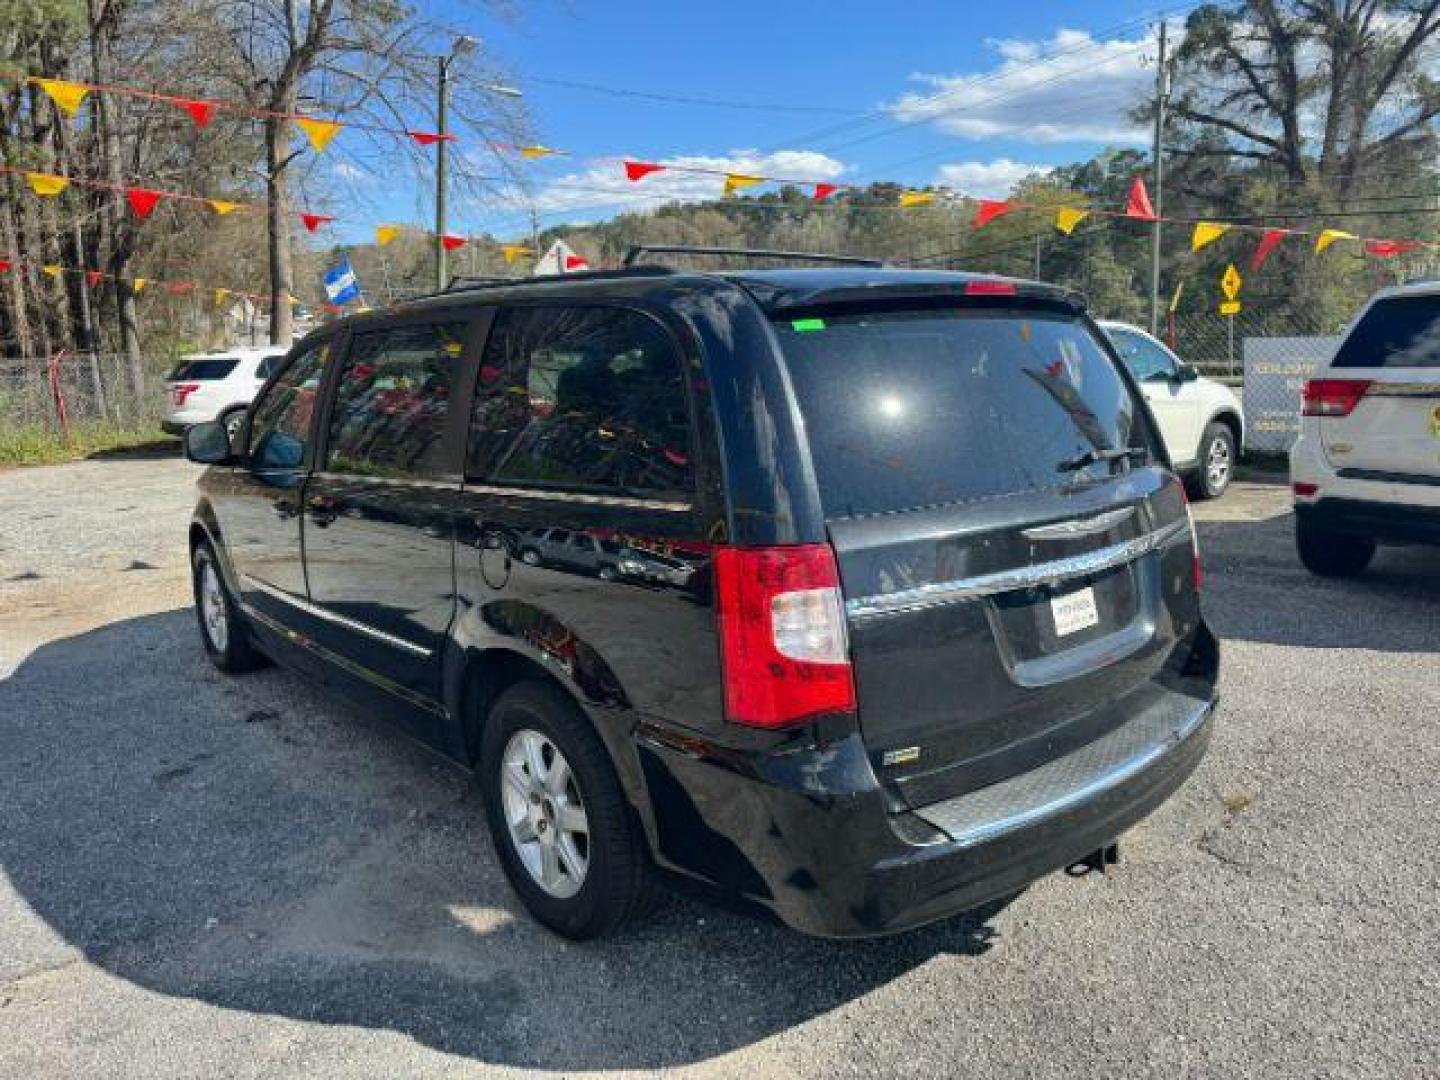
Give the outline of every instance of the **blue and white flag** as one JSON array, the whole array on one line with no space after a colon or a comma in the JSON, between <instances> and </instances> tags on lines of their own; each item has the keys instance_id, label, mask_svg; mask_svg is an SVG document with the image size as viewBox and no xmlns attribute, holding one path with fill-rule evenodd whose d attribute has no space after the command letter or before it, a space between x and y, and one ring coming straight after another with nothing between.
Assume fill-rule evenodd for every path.
<instances>
[{"instance_id":1,"label":"blue and white flag","mask_svg":"<svg viewBox=\"0 0 1440 1080\"><path fill-rule=\"evenodd\" d=\"M326 294L332 304L342 304L360 299L361 295L358 279L347 257L340 264L326 273L323 280Z\"/></svg>"}]
</instances>

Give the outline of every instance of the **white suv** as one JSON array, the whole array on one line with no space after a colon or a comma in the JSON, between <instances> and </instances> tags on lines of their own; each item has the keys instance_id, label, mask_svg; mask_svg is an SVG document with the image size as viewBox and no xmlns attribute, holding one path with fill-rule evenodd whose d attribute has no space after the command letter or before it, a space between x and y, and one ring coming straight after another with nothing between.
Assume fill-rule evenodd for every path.
<instances>
[{"instance_id":1,"label":"white suv","mask_svg":"<svg viewBox=\"0 0 1440 1080\"><path fill-rule=\"evenodd\" d=\"M171 408L161 427L169 434L182 435L191 426L204 421L221 420L232 439L238 431L245 410L286 353L284 346L237 347L213 353L185 356L166 379L166 389L171 401Z\"/></svg>"},{"instance_id":2,"label":"white suv","mask_svg":"<svg viewBox=\"0 0 1440 1080\"><path fill-rule=\"evenodd\" d=\"M1290 454L1298 553L1307 569L1324 576L1355 576L1367 568L1378 542L1440 543L1440 282L1383 289L1370 300L1343 336L1331 360L1305 384L1299 437Z\"/></svg>"},{"instance_id":3,"label":"white suv","mask_svg":"<svg viewBox=\"0 0 1440 1080\"><path fill-rule=\"evenodd\" d=\"M1240 402L1229 388L1218 382L1200 377L1194 368L1180 361L1165 345L1138 327L1118 322L1103 321L1099 323L1138 382L1157 423L1173 465L1186 478L1194 495L1200 498L1218 498L1228 487L1234 475L1238 447L1243 444L1243 415Z\"/></svg>"}]
</instances>

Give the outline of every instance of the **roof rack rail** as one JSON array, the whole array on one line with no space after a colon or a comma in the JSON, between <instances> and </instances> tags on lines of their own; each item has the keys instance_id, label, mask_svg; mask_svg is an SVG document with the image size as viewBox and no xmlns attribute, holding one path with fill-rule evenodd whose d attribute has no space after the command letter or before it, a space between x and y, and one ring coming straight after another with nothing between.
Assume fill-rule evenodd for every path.
<instances>
[{"instance_id":1,"label":"roof rack rail","mask_svg":"<svg viewBox=\"0 0 1440 1080\"><path fill-rule=\"evenodd\" d=\"M452 277L445 287L444 292L517 283L525 279L514 277L508 277L496 275L458 275Z\"/></svg>"},{"instance_id":2,"label":"roof rack rail","mask_svg":"<svg viewBox=\"0 0 1440 1080\"><path fill-rule=\"evenodd\" d=\"M408 304L450 295L454 293L496 288L511 288L565 281L580 281L613 278L622 278L652 275L670 275L678 272L672 267L657 265L643 265L609 269L578 271L546 275L515 277L493 276L455 276L446 288L407 297L401 302Z\"/></svg>"},{"instance_id":3,"label":"roof rack rail","mask_svg":"<svg viewBox=\"0 0 1440 1080\"><path fill-rule=\"evenodd\" d=\"M749 257L790 260L806 260L815 262L876 268L885 266L884 260L865 257L779 250L712 247L681 245L637 245L630 248L621 264L627 268L634 266L637 259L644 254L675 254Z\"/></svg>"}]
</instances>

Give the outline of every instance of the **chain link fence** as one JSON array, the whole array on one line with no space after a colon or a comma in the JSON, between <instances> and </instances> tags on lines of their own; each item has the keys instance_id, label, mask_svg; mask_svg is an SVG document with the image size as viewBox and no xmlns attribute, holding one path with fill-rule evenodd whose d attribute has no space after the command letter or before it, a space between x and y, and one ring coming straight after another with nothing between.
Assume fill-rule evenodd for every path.
<instances>
[{"instance_id":1,"label":"chain link fence","mask_svg":"<svg viewBox=\"0 0 1440 1080\"><path fill-rule=\"evenodd\" d=\"M58 441L67 442L96 430L139 433L157 431L169 404L162 382L173 361L160 357L145 358L137 368L123 355L97 354L63 354L56 357L0 358L0 434L7 446Z\"/></svg>"}]
</instances>

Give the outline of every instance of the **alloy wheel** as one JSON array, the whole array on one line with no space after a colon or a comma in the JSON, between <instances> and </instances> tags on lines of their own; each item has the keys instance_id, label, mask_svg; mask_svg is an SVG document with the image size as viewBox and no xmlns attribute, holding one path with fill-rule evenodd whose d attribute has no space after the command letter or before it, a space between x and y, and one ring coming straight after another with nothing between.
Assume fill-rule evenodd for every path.
<instances>
[{"instance_id":1,"label":"alloy wheel","mask_svg":"<svg viewBox=\"0 0 1440 1080\"><path fill-rule=\"evenodd\" d=\"M532 729L522 728L511 736L500 761L500 783L504 813L512 845L531 879L550 895L562 900L575 896L582 887L589 867L590 839L588 819L574 773L564 755L550 738Z\"/></svg>"},{"instance_id":2,"label":"alloy wheel","mask_svg":"<svg viewBox=\"0 0 1440 1080\"><path fill-rule=\"evenodd\" d=\"M201 567L200 594L201 611L206 634L214 650L218 653L225 653L228 643L227 603L217 571L213 562L206 558Z\"/></svg>"},{"instance_id":3,"label":"alloy wheel","mask_svg":"<svg viewBox=\"0 0 1440 1080\"><path fill-rule=\"evenodd\" d=\"M1224 489L1228 484L1232 467L1231 452L1227 441L1223 438L1216 438L1211 441L1207 456L1206 464L1207 480L1211 491L1218 492Z\"/></svg>"}]
</instances>

